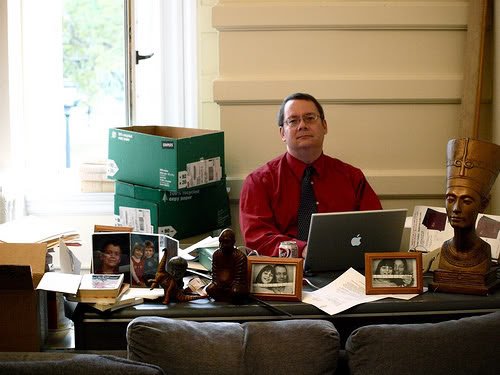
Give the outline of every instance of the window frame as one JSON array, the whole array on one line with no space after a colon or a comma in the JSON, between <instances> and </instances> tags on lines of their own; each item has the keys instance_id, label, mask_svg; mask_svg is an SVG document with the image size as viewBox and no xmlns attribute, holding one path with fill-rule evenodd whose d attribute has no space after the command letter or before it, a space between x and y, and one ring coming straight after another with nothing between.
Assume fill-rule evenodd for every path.
<instances>
[{"instance_id":1,"label":"window frame","mask_svg":"<svg viewBox=\"0 0 500 375\"><path fill-rule=\"evenodd\" d=\"M9 140L1 143L8 143L8 156L10 168L4 168L15 172L6 172L2 179L8 181L5 185L20 187L19 191L20 201L24 202L23 213L29 215L88 214L113 214L113 193L86 193L75 191L59 191L55 194L38 193L26 193L22 187L26 185L26 178L23 166L25 165L25 144L23 140L24 129L23 84L24 78L17 62L23 54L19 47L22 39L23 9L34 4L32 0L7 0L7 15L9 27L8 47L8 63L9 78L13 78L21 85L11 82L8 91L9 105ZM197 54L197 0L176 0L165 2L158 0L161 7L161 17L169 17L168 25L169 29L162 29L163 33L171 33L180 37L176 39L163 38L162 48L177 52L171 54L180 57L176 59L169 58L170 64L163 64L162 74L162 86L167 88L163 91L162 108L166 108L161 118L164 124L183 124L187 127L198 127L198 92L197 79L198 75ZM137 3L133 0L124 0L125 36L128 43L125 43L126 67L126 125L139 125L135 116L135 59L134 8ZM33 183L50 186L53 181L37 181ZM177 77L175 85L165 83L172 81L172 77ZM168 98L183 98L174 103ZM179 72L183 73L183 78L179 79ZM64 175L58 183L63 183ZM14 88L21 91L13 92Z\"/></svg>"}]
</instances>

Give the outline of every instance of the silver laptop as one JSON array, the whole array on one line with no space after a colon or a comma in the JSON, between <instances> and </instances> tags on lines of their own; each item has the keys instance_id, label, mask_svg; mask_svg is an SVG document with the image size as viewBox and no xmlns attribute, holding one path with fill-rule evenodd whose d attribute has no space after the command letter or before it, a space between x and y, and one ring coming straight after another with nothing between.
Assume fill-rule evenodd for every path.
<instances>
[{"instance_id":1,"label":"silver laptop","mask_svg":"<svg viewBox=\"0 0 500 375\"><path fill-rule=\"evenodd\" d=\"M313 214L309 231L307 253L304 268L305 272L313 273L327 271L344 271L351 267L360 271L364 271L364 254L368 252L389 252L400 251L401 242L407 211L406 209L394 209L390 210L356 211L350 212L322 213Z\"/></svg>"}]
</instances>

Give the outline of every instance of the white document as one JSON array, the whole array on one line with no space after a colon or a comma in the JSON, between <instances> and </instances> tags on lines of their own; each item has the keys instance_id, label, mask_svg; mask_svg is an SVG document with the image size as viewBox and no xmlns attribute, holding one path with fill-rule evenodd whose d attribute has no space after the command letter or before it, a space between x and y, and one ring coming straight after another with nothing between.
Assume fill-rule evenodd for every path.
<instances>
[{"instance_id":1,"label":"white document","mask_svg":"<svg viewBox=\"0 0 500 375\"><path fill-rule=\"evenodd\" d=\"M311 304L331 315L339 313L359 304L374 301L388 297L392 297L402 299L410 299L419 294L403 295L365 295L365 277L360 273L352 268L350 268L343 274L326 286L318 290L311 292L303 292L302 297L302 302Z\"/></svg>"},{"instance_id":2,"label":"white document","mask_svg":"<svg viewBox=\"0 0 500 375\"><path fill-rule=\"evenodd\" d=\"M152 290L148 288L130 288L122 295L121 299L139 298L148 299L155 299L164 295L164 290L161 288L156 288Z\"/></svg>"},{"instance_id":3,"label":"white document","mask_svg":"<svg viewBox=\"0 0 500 375\"><path fill-rule=\"evenodd\" d=\"M219 247L219 241L218 237L214 237L208 236L202 240L190 246L183 250L179 249L178 255L187 260L193 260L195 257L190 254L193 251L199 248L208 248L212 247L216 248Z\"/></svg>"},{"instance_id":4,"label":"white document","mask_svg":"<svg viewBox=\"0 0 500 375\"><path fill-rule=\"evenodd\" d=\"M153 233L153 227L151 223L151 215L150 210L146 209L127 207L119 207L119 216L117 224L120 226L132 227L134 232L149 233Z\"/></svg>"},{"instance_id":5,"label":"white document","mask_svg":"<svg viewBox=\"0 0 500 375\"><path fill-rule=\"evenodd\" d=\"M60 268L62 273L64 273L80 275L81 267L81 262L74 254L66 245L63 240L60 240L59 243Z\"/></svg>"},{"instance_id":6,"label":"white document","mask_svg":"<svg viewBox=\"0 0 500 375\"><path fill-rule=\"evenodd\" d=\"M419 206L415 206L413 216L409 247L425 253L440 248L444 242L454 236L454 231L448 221L445 208L437 207ZM491 246L492 258L498 259L500 252L500 216L478 214L476 225L476 230L478 235Z\"/></svg>"},{"instance_id":7,"label":"white document","mask_svg":"<svg viewBox=\"0 0 500 375\"><path fill-rule=\"evenodd\" d=\"M82 277L82 276L73 274L54 272L46 272L43 276L41 280L36 289L65 293L69 294L76 295L78 291Z\"/></svg>"}]
</instances>

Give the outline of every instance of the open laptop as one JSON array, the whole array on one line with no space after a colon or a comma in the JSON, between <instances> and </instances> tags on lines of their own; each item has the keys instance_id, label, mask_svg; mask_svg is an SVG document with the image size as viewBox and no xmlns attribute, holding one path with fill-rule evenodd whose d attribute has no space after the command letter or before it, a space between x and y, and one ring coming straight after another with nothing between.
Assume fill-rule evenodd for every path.
<instances>
[{"instance_id":1,"label":"open laptop","mask_svg":"<svg viewBox=\"0 0 500 375\"><path fill-rule=\"evenodd\" d=\"M304 267L305 273L313 273L327 271L344 271L351 267L359 271L364 271L364 254L368 252L391 252L400 251L401 242L407 211L406 209L393 209L389 210L356 211L329 213L317 213L312 215L308 239L308 247Z\"/></svg>"}]
</instances>

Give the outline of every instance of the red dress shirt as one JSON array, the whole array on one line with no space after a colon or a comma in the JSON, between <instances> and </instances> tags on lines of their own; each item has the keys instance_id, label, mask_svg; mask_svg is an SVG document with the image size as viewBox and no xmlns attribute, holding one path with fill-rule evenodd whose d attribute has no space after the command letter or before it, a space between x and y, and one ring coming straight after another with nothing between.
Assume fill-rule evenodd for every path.
<instances>
[{"instance_id":1,"label":"red dress shirt","mask_svg":"<svg viewBox=\"0 0 500 375\"><path fill-rule=\"evenodd\" d=\"M293 240L297 242L300 257L307 243L296 239L297 233L297 215L299 203L302 176L307 165L286 153L270 161L247 176L242 187L240 199L240 225L246 246L257 251L260 255L277 256L280 242ZM335 212L382 209L381 204L376 194L367 181L361 170L339 160L323 154L312 164L316 171L313 177L313 186L317 203L317 212Z\"/></svg>"}]
</instances>

